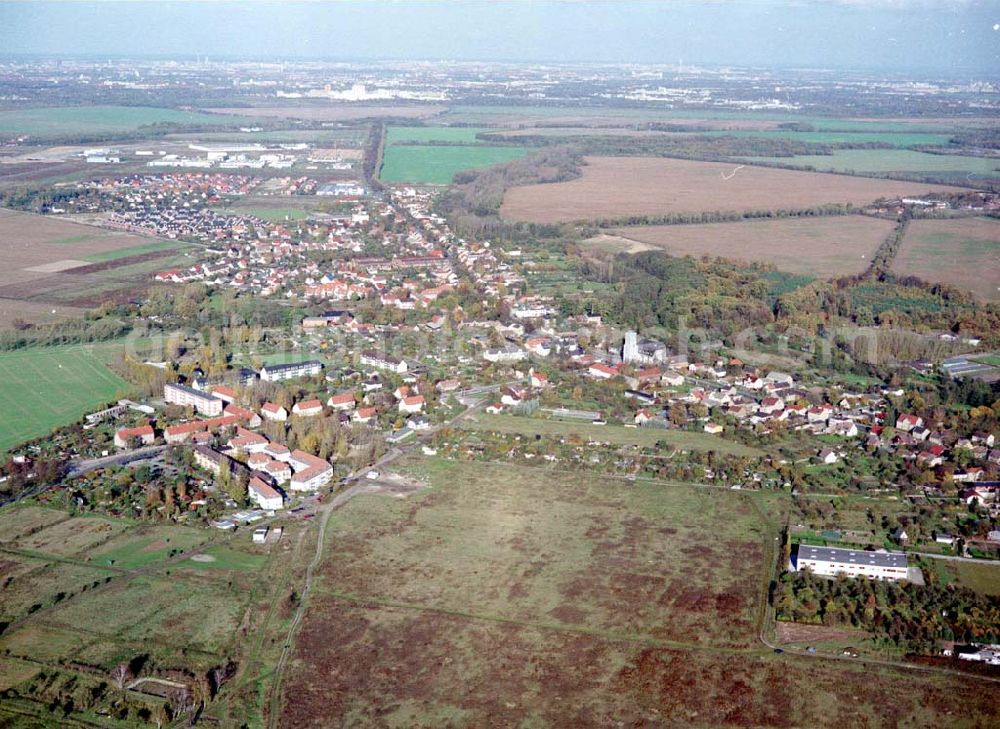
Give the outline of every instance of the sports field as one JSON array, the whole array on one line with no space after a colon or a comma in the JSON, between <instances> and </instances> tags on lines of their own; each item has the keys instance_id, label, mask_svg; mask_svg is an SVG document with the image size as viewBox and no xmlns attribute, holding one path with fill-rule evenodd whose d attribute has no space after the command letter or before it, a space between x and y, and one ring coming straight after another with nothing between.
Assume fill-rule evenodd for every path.
<instances>
[{"instance_id":1,"label":"sports field","mask_svg":"<svg viewBox=\"0 0 1000 729\"><path fill-rule=\"evenodd\" d=\"M881 173L924 173L948 176L960 184L968 174L975 178L1000 179L1000 160L980 157L933 154L913 150L893 149L848 149L834 151L829 155L812 155L788 157L745 158L751 162L759 161L804 167L811 167L817 170L841 172L847 171Z\"/></svg>"},{"instance_id":2,"label":"sports field","mask_svg":"<svg viewBox=\"0 0 1000 729\"><path fill-rule=\"evenodd\" d=\"M529 435L569 436L575 435L588 440L616 444L652 447L663 441L670 447L684 450L713 451L720 453L744 456L757 456L763 454L759 450L706 433L650 428L629 428L613 425L595 425L589 422L573 421L501 414L481 414L474 418L466 418L459 422L459 426L465 429Z\"/></svg>"},{"instance_id":3,"label":"sports field","mask_svg":"<svg viewBox=\"0 0 1000 729\"><path fill-rule=\"evenodd\" d=\"M480 168L511 161L527 155L529 149L522 147L508 147L477 145L463 146L424 145L387 145L384 152L384 161L379 177L385 182L404 182L443 185L449 184L456 173L465 170Z\"/></svg>"},{"instance_id":4,"label":"sports field","mask_svg":"<svg viewBox=\"0 0 1000 729\"><path fill-rule=\"evenodd\" d=\"M581 177L565 182L512 187L505 195L501 213L507 219L547 223L688 212L798 209L833 203L865 204L883 196L926 194L931 189L930 185L733 164L675 159L630 157L588 157Z\"/></svg>"},{"instance_id":5,"label":"sports field","mask_svg":"<svg viewBox=\"0 0 1000 729\"><path fill-rule=\"evenodd\" d=\"M129 385L105 365L114 349L122 345L113 343L103 344L51 347L0 353L0 410L4 415L0 420L0 453L26 440L45 435L55 427L70 423L103 404L128 394Z\"/></svg>"},{"instance_id":6,"label":"sports field","mask_svg":"<svg viewBox=\"0 0 1000 729\"><path fill-rule=\"evenodd\" d=\"M637 241L645 247L660 248L675 256L718 256L736 260L772 263L781 271L822 278L855 274L864 270L876 248L893 229L893 222L862 216L833 216L813 218L794 218L699 225L636 226L617 229L611 232L624 239Z\"/></svg>"},{"instance_id":7,"label":"sports field","mask_svg":"<svg viewBox=\"0 0 1000 729\"><path fill-rule=\"evenodd\" d=\"M167 108L119 106L83 106L73 107L22 109L0 111L0 133L20 134L52 138L63 136L109 134L134 131L143 126L156 124L195 125L233 125L252 122L249 118L185 111Z\"/></svg>"},{"instance_id":8,"label":"sports field","mask_svg":"<svg viewBox=\"0 0 1000 729\"><path fill-rule=\"evenodd\" d=\"M286 679L281 725L311 727L350 724L396 726L878 726L882 725L937 726L955 716L997 717L996 702L973 681L869 666L776 655L757 638L768 581L768 568L782 516L773 496L676 485L624 485L581 474L538 477L538 469L411 458L402 467L431 486L405 498L359 495L333 514L327 529L327 557L320 568Z\"/></svg>"},{"instance_id":9,"label":"sports field","mask_svg":"<svg viewBox=\"0 0 1000 729\"><path fill-rule=\"evenodd\" d=\"M910 223L903 243L893 262L893 271L901 275L915 275L927 281L947 283L971 291L984 301L1000 301L1000 221L986 218L961 218L948 220L915 220Z\"/></svg>"}]
</instances>

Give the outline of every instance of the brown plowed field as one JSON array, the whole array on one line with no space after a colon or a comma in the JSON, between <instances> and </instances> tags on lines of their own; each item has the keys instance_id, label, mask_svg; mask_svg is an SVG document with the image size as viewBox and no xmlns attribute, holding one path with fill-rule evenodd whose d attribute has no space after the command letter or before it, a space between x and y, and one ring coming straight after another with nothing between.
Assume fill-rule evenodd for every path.
<instances>
[{"instance_id":1,"label":"brown plowed field","mask_svg":"<svg viewBox=\"0 0 1000 729\"><path fill-rule=\"evenodd\" d=\"M876 248L894 228L892 221L860 216L831 216L697 225L635 226L617 229L611 232L622 238L609 240L611 250L622 250L621 239L637 241L639 249L659 248L675 256L717 256L735 260L773 263L779 270L822 278L827 278L860 273L867 267ZM602 239L598 237L591 245L600 249Z\"/></svg>"},{"instance_id":2,"label":"brown plowed field","mask_svg":"<svg viewBox=\"0 0 1000 729\"><path fill-rule=\"evenodd\" d=\"M581 177L565 182L516 187L507 191L500 212L505 219L545 223L687 212L798 209L833 203L865 204L883 196L917 196L942 186L722 163L660 158L626 157L588 157Z\"/></svg>"},{"instance_id":3,"label":"brown plowed field","mask_svg":"<svg viewBox=\"0 0 1000 729\"><path fill-rule=\"evenodd\" d=\"M911 222L892 266L894 272L900 275L913 275L931 283L945 283L972 291L982 301L1000 301L1000 221L986 218L963 218L948 220L915 220Z\"/></svg>"},{"instance_id":4,"label":"brown plowed field","mask_svg":"<svg viewBox=\"0 0 1000 729\"><path fill-rule=\"evenodd\" d=\"M155 260L176 255L169 241L164 241L165 248L128 255L125 249L138 248L156 243L158 239L109 230L64 219L0 209L0 326L8 326L16 319L37 323L79 314L78 308L108 299L117 288L133 288L137 285L136 267L118 273L118 269L147 263L155 267ZM124 256L108 260L88 262L87 257L121 250Z\"/></svg>"}]
</instances>

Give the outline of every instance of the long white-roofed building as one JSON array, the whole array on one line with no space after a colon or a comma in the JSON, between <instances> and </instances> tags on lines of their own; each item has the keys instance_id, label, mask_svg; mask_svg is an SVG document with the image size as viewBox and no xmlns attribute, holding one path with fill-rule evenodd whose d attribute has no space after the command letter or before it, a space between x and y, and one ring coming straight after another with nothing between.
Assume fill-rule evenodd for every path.
<instances>
[{"instance_id":1,"label":"long white-roofed building","mask_svg":"<svg viewBox=\"0 0 1000 729\"><path fill-rule=\"evenodd\" d=\"M828 547L820 547L800 544L792 560L795 571L807 569L816 575L833 576L843 574L849 577L857 577L862 576L879 579L903 580L908 578L908 565L907 554L900 552L870 551Z\"/></svg>"}]
</instances>

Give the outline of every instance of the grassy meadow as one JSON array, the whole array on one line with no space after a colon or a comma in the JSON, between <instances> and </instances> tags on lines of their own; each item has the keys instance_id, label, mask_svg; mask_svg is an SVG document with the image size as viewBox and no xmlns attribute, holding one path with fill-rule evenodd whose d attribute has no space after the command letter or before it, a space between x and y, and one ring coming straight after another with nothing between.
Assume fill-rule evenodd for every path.
<instances>
[{"instance_id":1,"label":"grassy meadow","mask_svg":"<svg viewBox=\"0 0 1000 729\"><path fill-rule=\"evenodd\" d=\"M0 353L0 409L5 415L0 420L0 452L5 451L27 440L45 435L54 428L75 421L88 412L127 394L130 385L106 366L118 343L37 348L20 351Z\"/></svg>"}]
</instances>

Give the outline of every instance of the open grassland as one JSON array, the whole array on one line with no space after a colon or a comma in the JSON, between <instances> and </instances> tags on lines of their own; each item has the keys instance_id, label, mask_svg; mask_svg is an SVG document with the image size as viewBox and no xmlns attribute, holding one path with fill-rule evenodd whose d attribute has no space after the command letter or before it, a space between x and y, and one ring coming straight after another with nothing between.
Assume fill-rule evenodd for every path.
<instances>
[{"instance_id":1,"label":"open grassland","mask_svg":"<svg viewBox=\"0 0 1000 729\"><path fill-rule=\"evenodd\" d=\"M532 436L536 434L569 438L574 437L584 440L626 445L653 446L661 442L666 443L668 447L686 450L710 451L741 456L761 455L761 451L705 433L649 428L630 428L612 425L596 425L585 422L499 414L495 415L482 414L475 419L467 418L460 421L460 427L472 430L491 431Z\"/></svg>"},{"instance_id":2,"label":"open grassland","mask_svg":"<svg viewBox=\"0 0 1000 729\"><path fill-rule=\"evenodd\" d=\"M169 656L190 656L189 663L211 665L234 639L245 607L246 593L222 580L196 579L174 576L139 576L90 589L48 610L37 619L30 617L0 637L0 648L14 656L58 663L87 655L87 662L109 669L118 662L142 653L159 652Z\"/></svg>"},{"instance_id":3,"label":"open grassland","mask_svg":"<svg viewBox=\"0 0 1000 729\"><path fill-rule=\"evenodd\" d=\"M0 544L7 544L25 535L33 533L58 522L68 519L69 515L62 511L35 506L16 506L11 508L0 510Z\"/></svg>"},{"instance_id":4,"label":"open grassland","mask_svg":"<svg viewBox=\"0 0 1000 729\"><path fill-rule=\"evenodd\" d=\"M391 183L402 182L444 185L449 184L456 173L465 170L481 168L514 160L526 155L529 150L523 147L508 147L477 145L461 146L431 145L389 145L385 148L383 165L379 176L382 181Z\"/></svg>"},{"instance_id":5,"label":"open grassland","mask_svg":"<svg viewBox=\"0 0 1000 729\"><path fill-rule=\"evenodd\" d=\"M869 264L871 256L882 241L893 229L893 222L862 216L834 216L695 225L636 226L618 229L611 232L624 239L636 241L646 248L658 248L676 256L717 256L737 260L770 263L780 270L803 275L826 278L859 273Z\"/></svg>"},{"instance_id":6,"label":"open grassland","mask_svg":"<svg viewBox=\"0 0 1000 729\"><path fill-rule=\"evenodd\" d=\"M1000 564L993 562L983 562L949 561L931 558L925 561L934 573L938 581L944 584L955 584L982 593L992 595L1000 595Z\"/></svg>"},{"instance_id":7,"label":"open grassland","mask_svg":"<svg viewBox=\"0 0 1000 729\"><path fill-rule=\"evenodd\" d=\"M443 142L469 144L477 144L476 134L487 130L477 127L447 127L425 126L387 126L385 143L389 145L401 142Z\"/></svg>"},{"instance_id":8,"label":"open grassland","mask_svg":"<svg viewBox=\"0 0 1000 729\"><path fill-rule=\"evenodd\" d=\"M931 187L927 185L888 180L877 180L799 171L675 159L627 157L589 157L580 178L564 182L511 188L505 195L501 213L507 219L544 223L615 218L630 216L713 211L734 211L798 209L833 203L863 204L884 196L926 194Z\"/></svg>"},{"instance_id":9,"label":"open grassland","mask_svg":"<svg viewBox=\"0 0 1000 729\"><path fill-rule=\"evenodd\" d=\"M126 533L111 539L87 555L87 559L97 565L103 565L120 569L133 569L146 566L163 560L175 554L192 549L205 542L210 535L201 529L173 526L167 527L142 525L131 529Z\"/></svg>"},{"instance_id":10,"label":"open grassland","mask_svg":"<svg viewBox=\"0 0 1000 729\"><path fill-rule=\"evenodd\" d=\"M901 275L913 275L930 282L941 282L969 290L985 301L1000 300L1000 221L986 218L961 218L944 220L915 220L910 223L902 245L893 262L893 271Z\"/></svg>"},{"instance_id":11,"label":"open grassland","mask_svg":"<svg viewBox=\"0 0 1000 729\"><path fill-rule=\"evenodd\" d=\"M0 133L17 134L54 138L63 136L100 135L134 131L142 127L155 124L190 125L233 125L252 122L251 119L165 108L120 106L83 106L79 107L55 107L9 110L0 111Z\"/></svg>"},{"instance_id":12,"label":"open grassland","mask_svg":"<svg viewBox=\"0 0 1000 729\"><path fill-rule=\"evenodd\" d=\"M329 554L310 598L286 686L281 725L308 727L337 725L434 726L772 726L987 725L999 715L997 705L975 681L900 672L869 666L776 656L756 639L777 523L765 496L682 486L621 485L583 476L540 478L535 469L412 459L402 467L432 486L402 500L373 495L357 497L333 515L327 533Z\"/></svg>"},{"instance_id":13,"label":"open grassland","mask_svg":"<svg viewBox=\"0 0 1000 729\"><path fill-rule=\"evenodd\" d=\"M789 157L757 157L745 158L752 163L757 161L813 168L819 171L889 173L920 173L951 178L958 184L962 184L968 176L991 179L1000 179L1000 160L980 157L933 154L912 150L890 149L843 149L834 151L829 155L809 155Z\"/></svg>"},{"instance_id":14,"label":"open grassland","mask_svg":"<svg viewBox=\"0 0 1000 729\"><path fill-rule=\"evenodd\" d=\"M0 411L5 414L0 420L0 453L20 443L46 434L54 428L75 421L91 410L127 394L129 385L105 365L120 343L37 348L0 354Z\"/></svg>"},{"instance_id":15,"label":"open grassland","mask_svg":"<svg viewBox=\"0 0 1000 729\"><path fill-rule=\"evenodd\" d=\"M125 522L118 520L111 520L94 517L73 517L28 536L21 537L7 545L11 548L60 557L73 557L108 541L124 532L127 527Z\"/></svg>"}]
</instances>

